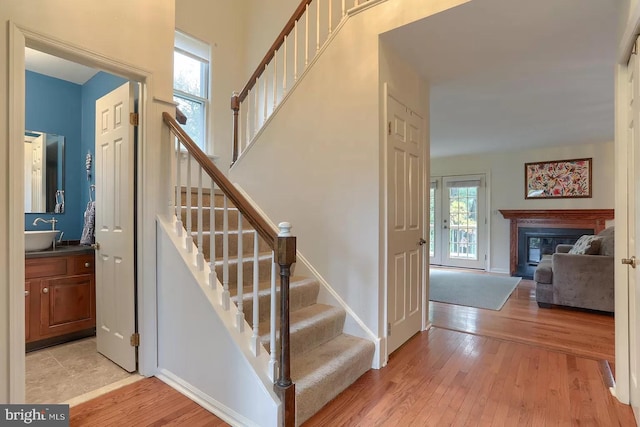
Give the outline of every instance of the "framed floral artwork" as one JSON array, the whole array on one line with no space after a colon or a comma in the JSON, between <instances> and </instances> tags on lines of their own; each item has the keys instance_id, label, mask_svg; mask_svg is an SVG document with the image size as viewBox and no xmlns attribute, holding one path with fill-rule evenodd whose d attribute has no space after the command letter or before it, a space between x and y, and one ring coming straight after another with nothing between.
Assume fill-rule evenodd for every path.
<instances>
[{"instance_id":1,"label":"framed floral artwork","mask_svg":"<svg viewBox=\"0 0 640 427\"><path fill-rule=\"evenodd\" d=\"M530 163L525 163L525 199L568 198L592 198L592 158L583 158L581 159L562 160Z\"/></svg>"}]
</instances>

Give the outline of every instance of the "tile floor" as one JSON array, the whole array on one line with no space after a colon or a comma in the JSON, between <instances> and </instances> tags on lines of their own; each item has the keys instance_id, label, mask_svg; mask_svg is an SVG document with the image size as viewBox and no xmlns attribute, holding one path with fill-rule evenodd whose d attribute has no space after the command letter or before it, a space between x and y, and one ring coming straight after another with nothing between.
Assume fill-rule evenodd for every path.
<instances>
[{"instance_id":1,"label":"tile floor","mask_svg":"<svg viewBox=\"0 0 640 427\"><path fill-rule=\"evenodd\" d=\"M32 352L26 354L26 403L60 403L103 387L126 379L137 374L130 374L97 352L95 336Z\"/></svg>"}]
</instances>

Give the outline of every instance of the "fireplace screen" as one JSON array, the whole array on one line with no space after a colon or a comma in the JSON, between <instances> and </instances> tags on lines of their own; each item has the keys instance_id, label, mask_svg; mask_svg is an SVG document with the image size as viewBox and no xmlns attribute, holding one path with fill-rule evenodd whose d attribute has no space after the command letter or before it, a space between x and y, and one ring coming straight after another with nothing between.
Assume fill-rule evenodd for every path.
<instances>
[{"instance_id":1,"label":"fireplace screen","mask_svg":"<svg viewBox=\"0 0 640 427\"><path fill-rule=\"evenodd\" d=\"M517 275L526 278L532 278L534 270L544 255L553 254L557 245L562 244L572 244L576 242L581 235L588 234L594 234L594 229L554 228L527 228L525 227L518 230L518 254Z\"/></svg>"}]
</instances>

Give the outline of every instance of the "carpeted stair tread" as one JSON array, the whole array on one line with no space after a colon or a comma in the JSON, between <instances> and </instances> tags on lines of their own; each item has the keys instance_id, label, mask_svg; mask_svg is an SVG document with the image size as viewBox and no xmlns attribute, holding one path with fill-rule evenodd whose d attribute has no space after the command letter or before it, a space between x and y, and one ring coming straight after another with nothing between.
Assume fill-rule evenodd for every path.
<instances>
[{"instance_id":1,"label":"carpeted stair tread","mask_svg":"<svg viewBox=\"0 0 640 427\"><path fill-rule=\"evenodd\" d=\"M315 303L319 292L319 284L316 279L299 276L293 276L290 280L290 310L291 312ZM259 283L259 322L263 322L270 318L270 297L271 281L263 281ZM246 320L252 326L253 310L253 285L243 287L243 304ZM232 296L231 300L235 303L237 301L236 288L230 290ZM269 330L261 327L261 331ZM279 280L277 280L277 286L279 289ZM279 290L277 294L279 298Z\"/></svg>"},{"instance_id":2,"label":"carpeted stair tread","mask_svg":"<svg viewBox=\"0 0 640 427\"><path fill-rule=\"evenodd\" d=\"M292 359L291 376L296 388L296 424L300 425L359 378L363 374L370 369L374 352L374 346L373 342L360 338L344 334L342 334L309 352L302 354Z\"/></svg>"},{"instance_id":3,"label":"carpeted stair tread","mask_svg":"<svg viewBox=\"0 0 640 427\"><path fill-rule=\"evenodd\" d=\"M290 315L290 349L292 357L295 355L301 355L323 344L341 334L343 329L346 313L343 308L316 303L291 312ZM270 338L270 323L268 319L259 325L259 330L261 333L261 341L269 352Z\"/></svg>"}]
</instances>

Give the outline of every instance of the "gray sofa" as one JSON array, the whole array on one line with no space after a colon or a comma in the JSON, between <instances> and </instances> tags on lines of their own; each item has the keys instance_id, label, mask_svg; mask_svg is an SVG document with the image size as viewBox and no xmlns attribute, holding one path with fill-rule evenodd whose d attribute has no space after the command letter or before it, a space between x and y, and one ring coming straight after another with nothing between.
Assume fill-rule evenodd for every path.
<instances>
[{"instance_id":1,"label":"gray sofa","mask_svg":"<svg viewBox=\"0 0 640 427\"><path fill-rule=\"evenodd\" d=\"M598 253L593 255L580 255L568 253L573 245L558 245L553 255L545 255L534 272L534 280L536 284L536 301L540 307L549 308L553 304L609 312L614 312L614 227L609 227L598 234L601 239Z\"/></svg>"}]
</instances>

